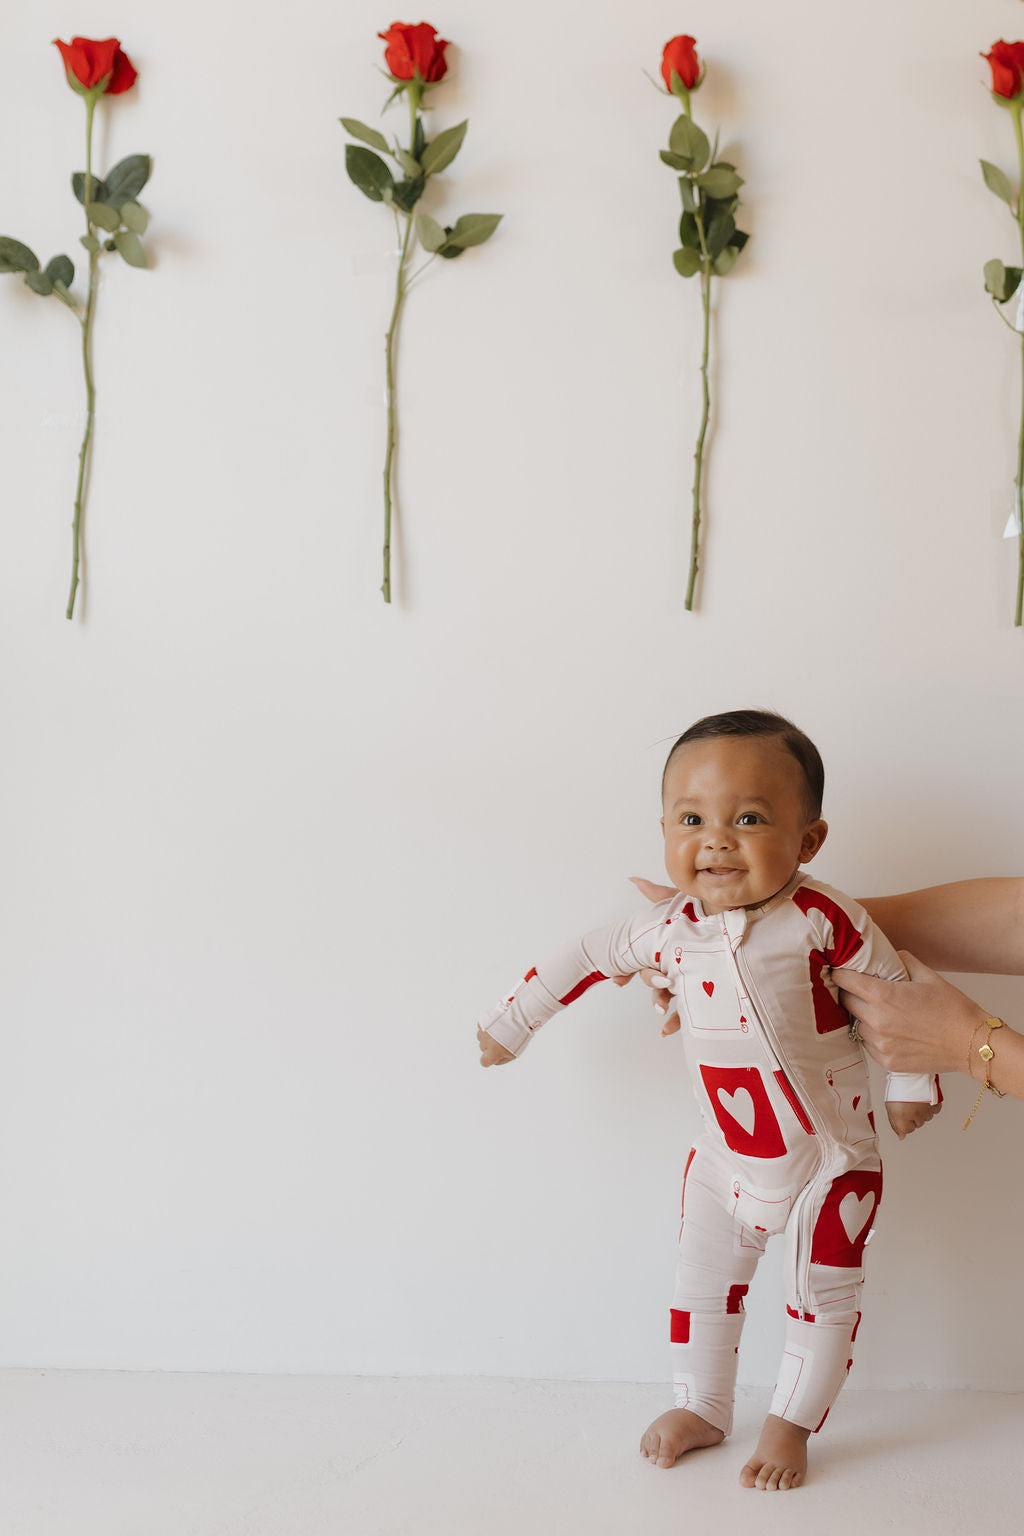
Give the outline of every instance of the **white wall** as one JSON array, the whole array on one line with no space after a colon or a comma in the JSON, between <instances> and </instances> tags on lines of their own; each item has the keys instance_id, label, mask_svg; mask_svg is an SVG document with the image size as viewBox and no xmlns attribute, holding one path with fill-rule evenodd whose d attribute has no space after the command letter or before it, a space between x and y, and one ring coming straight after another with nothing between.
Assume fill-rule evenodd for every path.
<instances>
[{"instance_id":1,"label":"white wall","mask_svg":"<svg viewBox=\"0 0 1024 1536\"><path fill-rule=\"evenodd\" d=\"M472 1021L539 952L631 905L628 873L660 874L657 781L666 742L700 713L754 702L789 712L819 741L829 769L830 842L814 872L858 894L1022 869L1024 634L1011 629L1014 547L998 537L1010 505L1018 401L1015 347L983 297L983 261L1014 256L1010 219L980 181L979 155L1012 168L1011 126L989 101L979 49L1024 29L1012 0L838 6L521 0L515 11L450 0L430 16L458 45L453 80L435 94L438 126L470 116L469 138L432 211L504 210L498 236L414 292L403 337L400 600L388 611L377 593L389 220L346 182L340 113L373 120L383 97L376 32L393 18L377 4L297 0L288 8L151 0L148 6L36 4L4 16L0 113L6 230L49 254L78 238L66 176L81 160L82 107L65 89L51 36L117 31L140 69L139 89L110 108L104 160L150 150L153 272L110 270L95 335L99 401L82 623L63 621L81 389L72 319L8 278L0 286L4 446L0 573L2 946L0 1361L37 1366L661 1378L680 1172L696 1116L675 1042L662 1042L639 990L594 992L514 1069L482 1075ZM967 1317L1020 1285L1020 1105L987 1101L964 1136L968 1084L957 1079L940 1124L887 1154L888 1180L858 1358L857 1382L1020 1386L1024 1344ZM676 31L693 30L710 64L697 116L721 128L744 173L749 251L721 294L706 580L699 615L682 612L690 462L697 410L698 293L672 271L676 186L658 158L674 113L643 76ZM743 1359L746 1380L772 1379L781 1307L766 1276ZM1022 984L985 979L975 990L991 1009L1024 1019Z\"/></svg>"}]
</instances>

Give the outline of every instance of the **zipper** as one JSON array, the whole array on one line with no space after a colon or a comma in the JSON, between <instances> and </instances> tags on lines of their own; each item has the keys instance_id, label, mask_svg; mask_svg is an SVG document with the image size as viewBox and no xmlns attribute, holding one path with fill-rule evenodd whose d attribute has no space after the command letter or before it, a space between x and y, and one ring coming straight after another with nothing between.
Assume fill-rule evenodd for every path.
<instances>
[{"instance_id":1,"label":"zipper","mask_svg":"<svg viewBox=\"0 0 1024 1536\"><path fill-rule=\"evenodd\" d=\"M818 1170L796 1197L791 1218L797 1217L797 1228L795 1273L797 1313L802 1321L806 1316L804 1301L809 1292L809 1273L812 1233L809 1221L813 1203L810 1197L832 1158L834 1140L813 1103L798 1091L795 1076L773 1033L769 1032L763 1008L759 1000L756 1006L751 995L753 988L744 973L745 965L732 941L725 918L722 913L721 925L726 951L729 957L744 1011L754 1026L771 1067L783 1075L801 1104L818 1137L821 1154Z\"/></svg>"}]
</instances>

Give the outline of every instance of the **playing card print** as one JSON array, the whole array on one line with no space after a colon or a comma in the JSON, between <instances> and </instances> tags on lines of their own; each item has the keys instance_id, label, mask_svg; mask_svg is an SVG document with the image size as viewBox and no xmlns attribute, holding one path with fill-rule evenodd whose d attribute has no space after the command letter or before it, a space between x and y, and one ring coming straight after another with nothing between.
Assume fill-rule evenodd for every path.
<instances>
[{"instance_id":1,"label":"playing card print","mask_svg":"<svg viewBox=\"0 0 1024 1536\"><path fill-rule=\"evenodd\" d=\"M880 1170L854 1170L841 1175L834 1180L827 1194L813 1232L811 1263L844 1268L856 1268L862 1264L864 1248L882 1192L882 1175Z\"/></svg>"},{"instance_id":2,"label":"playing card print","mask_svg":"<svg viewBox=\"0 0 1024 1536\"><path fill-rule=\"evenodd\" d=\"M740 1155L769 1159L784 1156L788 1148L758 1067L720 1067L701 1064L700 1073L713 1112L728 1147Z\"/></svg>"},{"instance_id":3,"label":"playing card print","mask_svg":"<svg viewBox=\"0 0 1024 1536\"><path fill-rule=\"evenodd\" d=\"M731 974L727 972L717 974L706 951L698 958L677 947L673 964L682 968L682 997L694 1034L732 1032L747 1035L751 1032L749 1019L744 1015Z\"/></svg>"},{"instance_id":4,"label":"playing card print","mask_svg":"<svg viewBox=\"0 0 1024 1536\"><path fill-rule=\"evenodd\" d=\"M855 1060L845 1065L831 1068L826 1071L826 1082L831 1091L835 1108L840 1120L844 1139L851 1145L859 1145L873 1140L875 1135L870 1116L870 1100L865 1069L861 1060Z\"/></svg>"}]
</instances>

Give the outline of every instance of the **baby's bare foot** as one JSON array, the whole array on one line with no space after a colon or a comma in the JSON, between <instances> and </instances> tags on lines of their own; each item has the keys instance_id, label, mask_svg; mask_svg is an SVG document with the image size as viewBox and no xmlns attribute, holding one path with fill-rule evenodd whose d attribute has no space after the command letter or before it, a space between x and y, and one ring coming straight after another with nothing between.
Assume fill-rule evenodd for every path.
<instances>
[{"instance_id":1,"label":"baby's bare foot","mask_svg":"<svg viewBox=\"0 0 1024 1536\"><path fill-rule=\"evenodd\" d=\"M741 1486L763 1490L786 1490L801 1486L807 1469L807 1442L810 1431L770 1414L765 1421L756 1451L741 1470L739 1482Z\"/></svg>"},{"instance_id":2,"label":"baby's bare foot","mask_svg":"<svg viewBox=\"0 0 1024 1536\"><path fill-rule=\"evenodd\" d=\"M673 1466L678 1457L693 1449L707 1447L720 1443L724 1438L723 1432L691 1411L684 1409L672 1409L661 1415L648 1427L641 1441L641 1454L656 1466L667 1468Z\"/></svg>"}]
</instances>

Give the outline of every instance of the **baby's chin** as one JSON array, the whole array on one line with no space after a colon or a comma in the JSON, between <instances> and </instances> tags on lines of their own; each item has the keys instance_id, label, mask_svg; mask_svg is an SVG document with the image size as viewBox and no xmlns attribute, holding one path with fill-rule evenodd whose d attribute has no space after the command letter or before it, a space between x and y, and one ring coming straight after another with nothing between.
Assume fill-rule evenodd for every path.
<instances>
[{"instance_id":1,"label":"baby's chin","mask_svg":"<svg viewBox=\"0 0 1024 1536\"><path fill-rule=\"evenodd\" d=\"M773 883L765 887L748 879L746 871L716 873L709 870L698 871L696 893L700 898L706 912L716 914L729 910L758 908L768 902L782 887Z\"/></svg>"}]
</instances>

